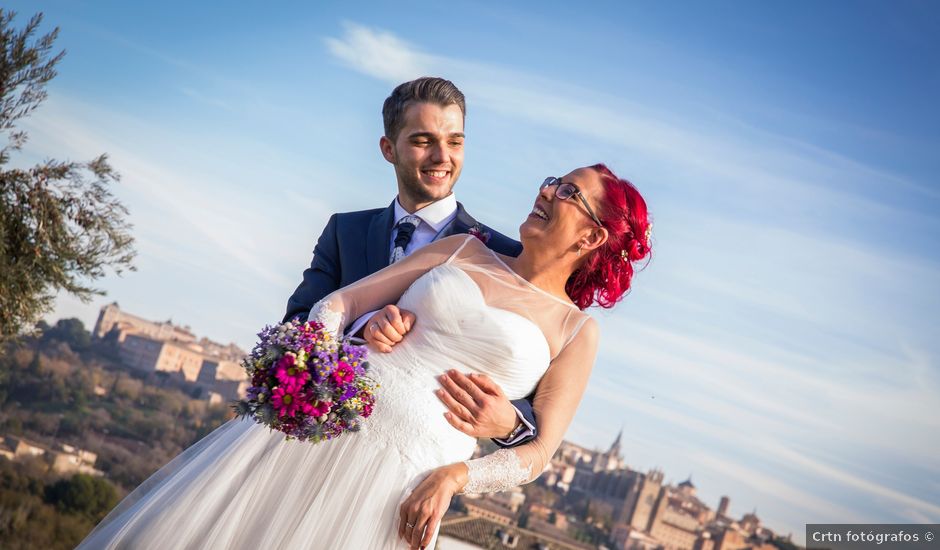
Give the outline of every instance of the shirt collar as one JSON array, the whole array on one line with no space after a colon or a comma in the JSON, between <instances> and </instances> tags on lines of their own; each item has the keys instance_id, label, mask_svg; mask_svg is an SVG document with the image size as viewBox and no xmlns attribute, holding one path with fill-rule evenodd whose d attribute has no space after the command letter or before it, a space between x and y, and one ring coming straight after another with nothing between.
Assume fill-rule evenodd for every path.
<instances>
[{"instance_id":1,"label":"shirt collar","mask_svg":"<svg viewBox=\"0 0 940 550\"><path fill-rule=\"evenodd\" d=\"M457 212L457 203L455 194L452 193L444 198L432 203L417 211L413 214L419 217L422 221L430 226L435 231L439 231L445 226L453 220ZM395 223L397 224L400 220L409 214L400 204L396 196L394 204Z\"/></svg>"}]
</instances>

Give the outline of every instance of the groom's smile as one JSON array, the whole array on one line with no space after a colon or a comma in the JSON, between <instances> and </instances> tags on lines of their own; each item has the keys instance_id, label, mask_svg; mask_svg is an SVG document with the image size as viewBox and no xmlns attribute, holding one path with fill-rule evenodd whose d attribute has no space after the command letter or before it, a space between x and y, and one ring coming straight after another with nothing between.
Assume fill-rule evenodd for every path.
<instances>
[{"instance_id":1,"label":"groom's smile","mask_svg":"<svg viewBox=\"0 0 940 550\"><path fill-rule=\"evenodd\" d=\"M441 186L448 185L450 180L451 170L447 169L434 169L432 170L422 170L423 178L433 186ZM451 183L448 187L452 187Z\"/></svg>"},{"instance_id":2,"label":"groom's smile","mask_svg":"<svg viewBox=\"0 0 940 550\"><path fill-rule=\"evenodd\" d=\"M450 174L450 170L424 170L423 173L434 179L443 179Z\"/></svg>"}]
</instances>

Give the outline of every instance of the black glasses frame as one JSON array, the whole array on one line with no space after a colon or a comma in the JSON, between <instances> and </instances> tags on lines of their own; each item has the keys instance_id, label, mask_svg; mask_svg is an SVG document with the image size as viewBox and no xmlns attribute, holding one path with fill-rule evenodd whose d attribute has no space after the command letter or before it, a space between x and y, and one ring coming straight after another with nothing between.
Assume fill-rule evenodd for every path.
<instances>
[{"instance_id":1,"label":"black glasses frame","mask_svg":"<svg viewBox=\"0 0 940 550\"><path fill-rule=\"evenodd\" d=\"M555 196L561 200L565 200L576 195L585 207L593 220L599 227L603 227L603 224L593 210L579 188L574 183L564 182L560 178L554 177L547 177L540 186L540 191L552 185L558 186L555 191ZM567 194L563 189L571 191Z\"/></svg>"}]
</instances>

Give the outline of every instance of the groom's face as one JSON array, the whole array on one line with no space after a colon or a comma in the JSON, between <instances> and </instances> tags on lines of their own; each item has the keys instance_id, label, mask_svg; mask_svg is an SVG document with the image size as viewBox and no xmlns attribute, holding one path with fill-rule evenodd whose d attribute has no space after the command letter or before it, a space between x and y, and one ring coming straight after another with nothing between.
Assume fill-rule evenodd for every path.
<instances>
[{"instance_id":1,"label":"groom's face","mask_svg":"<svg viewBox=\"0 0 940 550\"><path fill-rule=\"evenodd\" d=\"M464 138L463 114L458 105L443 106L427 103L414 103L405 108L404 123L394 142L383 136L380 145L384 158L395 166L400 201L405 208L414 211L449 195L462 170Z\"/></svg>"}]
</instances>

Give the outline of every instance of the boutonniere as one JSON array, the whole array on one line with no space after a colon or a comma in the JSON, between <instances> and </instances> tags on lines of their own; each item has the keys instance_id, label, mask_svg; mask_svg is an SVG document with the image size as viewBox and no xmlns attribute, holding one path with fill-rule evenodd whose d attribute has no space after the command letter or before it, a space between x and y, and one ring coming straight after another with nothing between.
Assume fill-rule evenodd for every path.
<instances>
[{"instance_id":1,"label":"boutonniere","mask_svg":"<svg viewBox=\"0 0 940 550\"><path fill-rule=\"evenodd\" d=\"M483 230L482 226L478 222L468 230L469 234L481 240L485 244L488 242L491 236L491 233Z\"/></svg>"}]
</instances>

